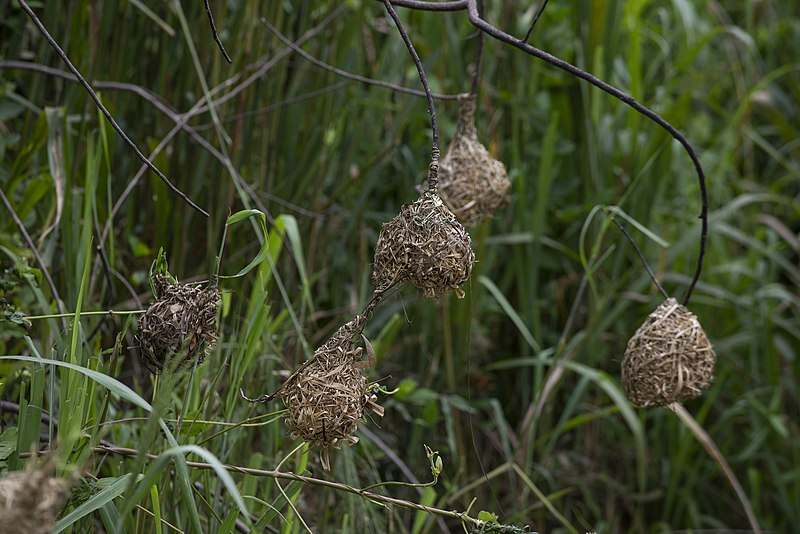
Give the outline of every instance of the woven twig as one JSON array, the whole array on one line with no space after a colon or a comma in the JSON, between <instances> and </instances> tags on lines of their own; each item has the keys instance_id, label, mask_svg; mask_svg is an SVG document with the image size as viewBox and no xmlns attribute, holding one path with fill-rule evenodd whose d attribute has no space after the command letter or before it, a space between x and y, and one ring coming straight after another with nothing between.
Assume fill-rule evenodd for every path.
<instances>
[{"instance_id":1,"label":"woven twig","mask_svg":"<svg viewBox=\"0 0 800 534\"><path fill-rule=\"evenodd\" d=\"M194 364L196 357L200 364L218 339L217 313L220 302L219 291L213 283L205 288L196 284L170 283L167 277L158 274L152 277L157 299L147 310L140 320L136 337L141 353L149 368L155 372L167 370L172 367L183 369ZM175 358L180 358L177 363L167 363Z\"/></svg>"},{"instance_id":2,"label":"woven twig","mask_svg":"<svg viewBox=\"0 0 800 534\"><path fill-rule=\"evenodd\" d=\"M432 298L453 289L460 299L464 294L460 287L469 277L475 258L468 233L434 191L426 190L415 203L403 205L399 214L383 225L376 246L372 276L377 291L384 291L395 284L409 282L422 290L425 296Z\"/></svg>"},{"instance_id":3,"label":"woven twig","mask_svg":"<svg viewBox=\"0 0 800 534\"><path fill-rule=\"evenodd\" d=\"M497 209L506 205L509 200L510 183L504 164L491 156L486 148L478 139L475 123L475 95L463 94L459 96L459 120L456 132L440 165L438 191L443 201L462 224L473 225L490 218Z\"/></svg>"},{"instance_id":4,"label":"woven twig","mask_svg":"<svg viewBox=\"0 0 800 534\"><path fill-rule=\"evenodd\" d=\"M367 389L367 381L360 369L373 363L362 361L363 347L356 347L356 341L359 337L366 321L365 316L359 315L355 319L344 325L323 345L316 350L314 356L307 362L282 385L278 393L288 409L286 421L293 439L301 438L311 445L320 447L320 458L323 469L330 470L328 451L330 447L338 448L356 443L359 439L353 435L367 408L379 416L383 416L383 408L376 403L377 397Z\"/></svg>"},{"instance_id":5,"label":"woven twig","mask_svg":"<svg viewBox=\"0 0 800 534\"><path fill-rule=\"evenodd\" d=\"M674 402L697 397L713 382L716 356L710 343L696 316L673 298L669 298L652 312L630 340L622 364L622 381L626 395L634 404L643 407L668 405Z\"/></svg>"}]
</instances>

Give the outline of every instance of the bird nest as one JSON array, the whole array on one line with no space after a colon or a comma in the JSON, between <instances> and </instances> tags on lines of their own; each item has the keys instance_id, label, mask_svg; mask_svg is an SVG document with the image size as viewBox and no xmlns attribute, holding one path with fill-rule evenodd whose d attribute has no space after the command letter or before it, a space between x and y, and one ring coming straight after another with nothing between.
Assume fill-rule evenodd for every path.
<instances>
[{"instance_id":1,"label":"bird nest","mask_svg":"<svg viewBox=\"0 0 800 534\"><path fill-rule=\"evenodd\" d=\"M444 202L462 224L473 225L490 218L497 209L506 205L509 200L510 183L505 166L502 162L490 156L485 146L478 140L474 117L476 100L475 95L463 94L459 96L459 120L456 132L440 165L438 189L441 197Z\"/></svg>"},{"instance_id":2,"label":"bird nest","mask_svg":"<svg viewBox=\"0 0 800 534\"><path fill-rule=\"evenodd\" d=\"M7 532L3 529L9 528L8 532L17 532L29 534L48 534L51 530L55 520L70 492L71 481L64 479L51 478L39 470L31 470L22 472L16 472L0 480L0 531Z\"/></svg>"},{"instance_id":3,"label":"bird nest","mask_svg":"<svg viewBox=\"0 0 800 534\"><path fill-rule=\"evenodd\" d=\"M376 403L377 397L368 388L362 369L374 364L374 356L370 353L370 361L362 361L363 347L356 347L356 338L360 336L366 320L365 316L361 315L343 326L322 346L316 350L314 355L284 383L278 393L289 411L286 421L293 439L301 438L311 445L320 447L320 458L323 469L330 470L328 447L338 448L356 443L359 439L353 435L367 408L379 416L383 416L383 408Z\"/></svg>"},{"instance_id":4,"label":"bird nest","mask_svg":"<svg viewBox=\"0 0 800 534\"><path fill-rule=\"evenodd\" d=\"M218 338L217 313L221 298L215 283L211 283L206 288L199 284L171 283L166 276L157 274L152 277L156 300L147 310L139 322L136 337L141 353L151 370L155 372L191 367L196 362L201 363Z\"/></svg>"},{"instance_id":5,"label":"bird nest","mask_svg":"<svg viewBox=\"0 0 800 534\"><path fill-rule=\"evenodd\" d=\"M475 259L469 234L453 214L443 203L435 191L427 190L414 203L403 206L399 214L383 225L376 246L372 276L377 291L384 291L395 284L409 282L422 290L425 296L432 297L453 289L459 298L465 296L460 286L469 278Z\"/></svg>"},{"instance_id":6,"label":"bird nest","mask_svg":"<svg viewBox=\"0 0 800 534\"><path fill-rule=\"evenodd\" d=\"M696 316L673 298L669 298L652 312L630 340L622 364L622 380L625 392L632 403L638 406L665 406L674 402L697 397L713 382L716 356L710 343Z\"/></svg>"}]
</instances>

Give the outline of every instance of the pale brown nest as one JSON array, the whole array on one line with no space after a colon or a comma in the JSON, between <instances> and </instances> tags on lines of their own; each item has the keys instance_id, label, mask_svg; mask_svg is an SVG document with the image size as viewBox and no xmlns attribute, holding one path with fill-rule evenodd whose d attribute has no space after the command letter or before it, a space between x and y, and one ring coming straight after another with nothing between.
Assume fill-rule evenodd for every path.
<instances>
[{"instance_id":1,"label":"pale brown nest","mask_svg":"<svg viewBox=\"0 0 800 534\"><path fill-rule=\"evenodd\" d=\"M221 298L215 283L206 287L196 284L171 283L164 275L154 275L153 282L157 298L139 321L136 338L141 354L152 371L157 372L175 369L183 369L193 366L196 358L200 364L218 339L217 313Z\"/></svg>"},{"instance_id":2,"label":"pale brown nest","mask_svg":"<svg viewBox=\"0 0 800 534\"><path fill-rule=\"evenodd\" d=\"M622 381L626 395L634 405L643 407L652 406L665 406L674 402L697 397L713 382L716 356L710 343L696 316L673 298L669 298L652 312L628 343L621 369Z\"/></svg>"},{"instance_id":3,"label":"pale brown nest","mask_svg":"<svg viewBox=\"0 0 800 534\"><path fill-rule=\"evenodd\" d=\"M504 164L490 155L484 145L478 140L474 117L475 109L475 95L463 94L459 97L459 122L456 132L440 165L438 189L441 197L444 202L462 224L473 225L490 218L497 209L506 205L509 200L510 183Z\"/></svg>"},{"instance_id":4,"label":"pale brown nest","mask_svg":"<svg viewBox=\"0 0 800 534\"><path fill-rule=\"evenodd\" d=\"M475 259L469 234L445 205L435 191L427 190L414 203L403 206L399 214L383 225L376 246L372 276L377 291L384 291L395 284L409 282L422 290L426 297L434 297L453 289L459 298L465 296L460 286L469 278Z\"/></svg>"},{"instance_id":5,"label":"pale brown nest","mask_svg":"<svg viewBox=\"0 0 800 534\"><path fill-rule=\"evenodd\" d=\"M51 530L54 522L70 492L71 480L51 478L39 470L31 470L22 472L15 472L0 480L0 532L16 532L30 534L48 534Z\"/></svg>"},{"instance_id":6,"label":"pale brown nest","mask_svg":"<svg viewBox=\"0 0 800 534\"><path fill-rule=\"evenodd\" d=\"M364 316L357 316L354 320L344 325L322 346L316 350L312 358L285 382L278 393L288 409L286 421L293 439L301 438L313 446L319 446L321 463L325 471L330 469L328 450L331 446L335 448L356 443L359 439L353 435L367 407L381 417L384 409L376 403L377 397L368 390L366 379L360 370L374 363L361 360L363 349L355 346L355 340L360 334L366 320Z\"/></svg>"}]
</instances>

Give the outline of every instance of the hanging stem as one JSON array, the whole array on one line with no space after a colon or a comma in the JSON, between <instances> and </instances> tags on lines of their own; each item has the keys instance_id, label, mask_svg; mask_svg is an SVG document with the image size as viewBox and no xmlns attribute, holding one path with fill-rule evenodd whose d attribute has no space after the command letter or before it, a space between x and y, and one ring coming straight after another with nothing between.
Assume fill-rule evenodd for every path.
<instances>
[{"instance_id":1,"label":"hanging stem","mask_svg":"<svg viewBox=\"0 0 800 534\"><path fill-rule=\"evenodd\" d=\"M212 12L209 4L209 0L204 0L205 8L214 39L225 59L229 64L232 64L232 60L223 45L220 38L214 21Z\"/></svg>"},{"instance_id":2,"label":"hanging stem","mask_svg":"<svg viewBox=\"0 0 800 534\"><path fill-rule=\"evenodd\" d=\"M475 66L473 74L471 90L471 95L475 96L477 93L479 82L482 63L482 59L484 42L484 32L479 30L477 39L478 39L475 57ZM478 11L481 16L483 15L483 0L478 0L478 6L477 4Z\"/></svg>"},{"instance_id":3,"label":"hanging stem","mask_svg":"<svg viewBox=\"0 0 800 534\"><path fill-rule=\"evenodd\" d=\"M439 156L438 137L438 125L433 96L424 71L422 63L409 37L406 32L400 19L393 7L390 0L383 0L384 5L388 13L393 20L399 31L417 68L421 82L425 91L428 102L428 111L431 119L432 137L431 160L428 176L428 190L435 192L438 182Z\"/></svg>"},{"instance_id":4,"label":"hanging stem","mask_svg":"<svg viewBox=\"0 0 800 534\"><path fill-rule=\"evenodd\" d=\"M544 0L536 13L528 30L523 41L527 43L531 36L533 32L534 28L545 9L547 5L549 0ZM482 16L481 11L481 7L479 3L479 15Z\"/></svg>"},{"instance_id":5,"label":"hanging stem","mask_svg":"<svg viewBox=\"0 0 800 534\"><path fill-rule=\"evenodd\" d=\"M632 247L639 258L651 280L656 287L665 299L671 298L661 285L656 276L631 234L627 230L616 218L609 210L606 211L609 212L611 221L615 224L629 242Z\"/></svg>"}]
</instances>

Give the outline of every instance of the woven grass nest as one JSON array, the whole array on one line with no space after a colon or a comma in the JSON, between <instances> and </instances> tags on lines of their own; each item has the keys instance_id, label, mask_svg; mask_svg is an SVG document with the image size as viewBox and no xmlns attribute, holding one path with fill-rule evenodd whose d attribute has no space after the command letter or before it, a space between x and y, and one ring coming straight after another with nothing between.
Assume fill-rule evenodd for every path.
<instances>
[{"instance_id":1,"label":"woven grass nest","mask_svg":"<svg viewBox=\"0 0 800 534\"><path fill-rule=\"evenodd\" d=\"M490 218L497 209L506 205L509 200L509 190L511 186L504 163L490 156L485 146L478 140L474 117L476 100L475 95L463 94L459 96L459 120L456 132L441 163L439 171L439 194L444 202L462 224L473 225Z\"/></svg>"},{"instance_id":2,"label":"woven grass nest","mask_svg":"<svg viewBox=\"0 0 800 534\"><path fill-rule=\"evenodd\" d=\"M284 383L278 393L288 409L287 423L293 439L301 438L313 446L320 446L320 458L323 469L330 470L328 447L338 448L356 443L359 439L353 435L367 408L379 416L383 416L383 408L376 403L378 397L369 391L362 369L375 362L362 360L363 347L356 347L356 339L360 335L366 321L365 316L359 315L353 320L340 327L328 341L316 350L312 358L308 361Z\"/></svg>"},{"instance_id":3,"label":"woven grass nest","mask_svg":"<svg viewBox=\"0 0 800 534\"><path fill-rule=\"evenodd\" d=\"M665 406L674 402L697 397L713 382L716 356L708 339L696 316L673 298L669 298L654 310L629 341L622 365L622 381L626 395L634 405L643 407L652 406Z\"/></svg>"},{"instance_id":4,"label":"woven grass nest","mask_svg":"<svg viewBox=\"0 0 800 534\"><path fill-rule=\"evenodd\" d=\"M469 278L475 259L469 234L443 202L435 191L425 190L414 203L403 206L399 214L383 225L376 246L372 276L377 291L384 291L396 283L409 282L423 291L425 296L433 298L452 289L460 299L465 295L459 287Z\"/></svg>"},{"instance_id":5,"label":"woven grass nest","mask_svg":"<svg viewBox=\"0 0 800 534\"><path fill-rule=\"evenodd\" d=\"M0 532L16 532L30 534L48 534L51 530L55 520L70 492L71 480L51 478L39 470L31 470L22 472L16 472L0 480Z\"/></svg>"},{"instance_id":6,"label":"woven grass nest","mask_svg":"<svg viewBox=\"0 0 800 534\"><path fill-rule=\"evenodd\" d=\"M217 312L221 301L219 291L214 283L208 285L172 283L166 276L157 274L153 276L156 300L147 310L139 322L136 337L142 355L152 371L157 372L191 367L197 359L200 364L218 339Z\"/></svg>"}]
</instances>

